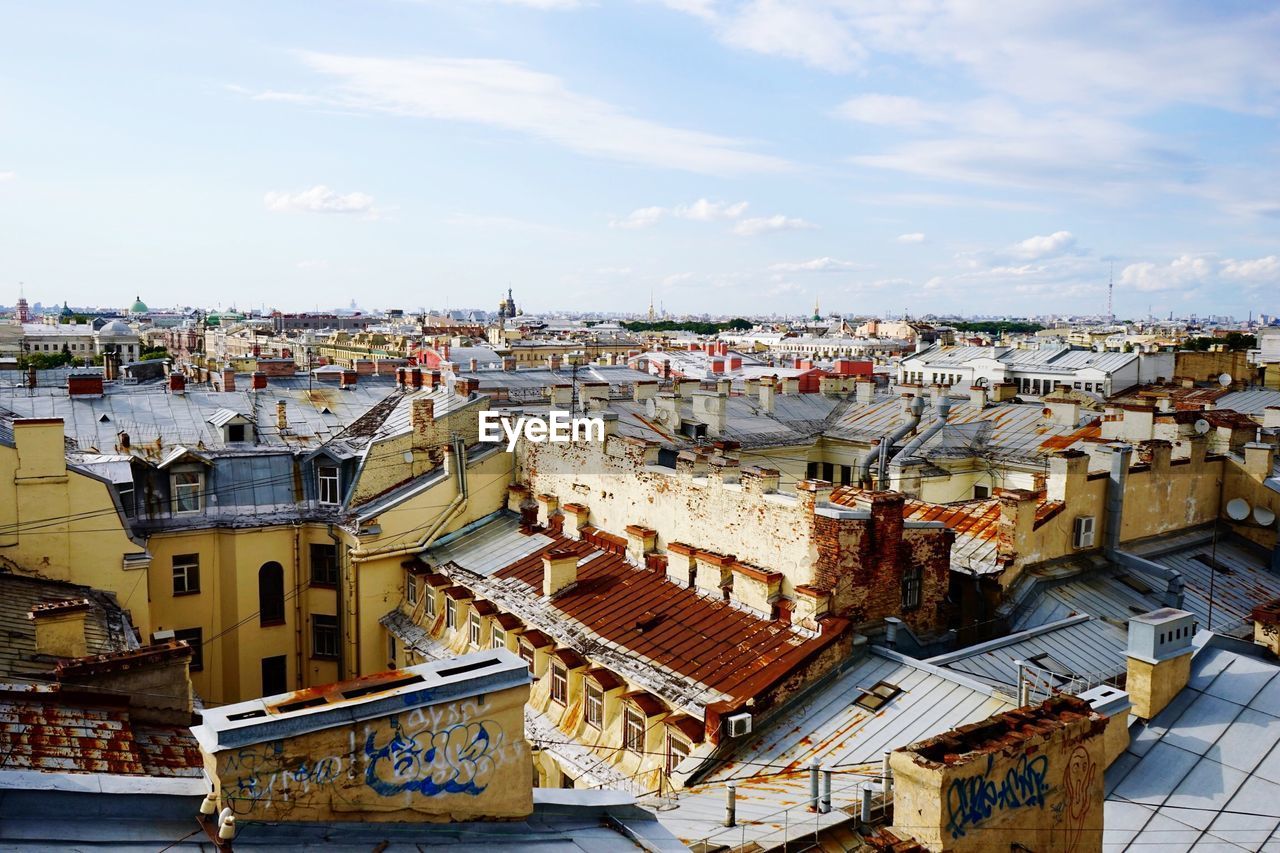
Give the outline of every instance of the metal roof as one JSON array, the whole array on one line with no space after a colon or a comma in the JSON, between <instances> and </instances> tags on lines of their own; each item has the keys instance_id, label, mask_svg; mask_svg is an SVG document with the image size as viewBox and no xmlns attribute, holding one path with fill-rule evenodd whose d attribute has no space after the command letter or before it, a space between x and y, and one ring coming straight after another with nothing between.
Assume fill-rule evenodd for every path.
<instances>
[{"instance_id":1,"label":"metal roof","mask_svg":"<svg viewBox=\"0 0 1280 853\"><path fill-rule=\"evenodd\" d=\"M87 654L97 654L126 650L138 646L127 617L112 594L80 585L0 572L0 638L0 678L50 672L56 659L36 654L34 622L28 616L33 605L77 599L88 599L92 605L86 613L85 627Z\"/></svg>"},{"instance_id":2,"label":"metal roof","mask_svg":"<svg viewBox=\"0 0 1280 853\"><path fill-rule=\"evenodd\" d=\"M782 714L742 741L725 760L697 785L682 792L673 803L664 803L658 818L686 843L704 839L733 846L758 841L767 849L789 838L812 835L815 826L842 822L849 817L842 809L857 806L861 787L877 776L885 752L1013 707L1014 703L988 687L961 675L875 647L837 677L800 698ZM810 765L814 760L834 772L832 813L819 816L807 811ZM901 688L901 692L874 712L853 704L863 691L883 680ZM725 785L732 780L736 783L738 828L723 828Z\"/></svg>"},{"instance_id":3,"label":"metal roof","mask_svg":"<svg viewBox=\"0 0 1280 853\"><path fill-rule=\"evenodd\" d=\"M1280 667L1255 645L1216 636L1207 638L1193 656L1189 684L1150 723L1134 731L1128 749L1107 769L1103 847L1108 853L1133 850L1272 850L1280 848L1280 715Z\"/></svg>"},{"instance_id":4,"label":"metal roof","mask_svg":"<svg viewBox=\"0 0 1280 853\"><path fill-rule=\"evenodd\" d=\"M1280 406L1280 390L1260 388L1254 388L1247 390L1230 392L1218 398L1214 408L1225 409L1252 415L1261 415L1265 408Z\"/></svg>"},{"instance_id":5,"label":"metal roof","mask_svg":"<svg viewBox=\"0 0 1280 853\"><path fill-rule=\"evenodd\" d=\"M931 658L928 662L968 675L990 685L1016 691L1018 682L1018 661L1034 663L1041 673L1047 671L1066 678L1061 679L1063 689L1080 686L1084 689L1101 681L1117 678L1125 673L1127 665L1126 655L1127 633L1125 629L1094 617L1082 614L1002 637L955 652Z\"/></svg>"}]
</instances>

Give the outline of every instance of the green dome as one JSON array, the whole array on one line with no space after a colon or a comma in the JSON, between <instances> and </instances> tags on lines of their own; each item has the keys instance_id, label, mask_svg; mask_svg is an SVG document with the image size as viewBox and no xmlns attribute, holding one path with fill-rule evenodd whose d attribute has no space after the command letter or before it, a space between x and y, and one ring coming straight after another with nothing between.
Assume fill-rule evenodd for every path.
<instances>
[{"instance_id":1,"label":"green dome","mask_svg":"<svg viewBox=\"0 0 1280 853\"><path fill-rule=\"evenodd\" d=\"M69 308L65 300L64 304L61 310L60 315L63 317L68 317L73 316L73 312Z\"/></svg>"},{"instance_id":2,"label":"green dome","mask_svg":"<svg viewBox=\"0 0 1280 853\"><path fill-rule=\"evenodd\" d=\"M207 326L218 326L221 322L221 315L216 311L206 315L205 322Z\"/></svg>"},{"instance_id":3,"label":"green dome","mask_svg":"<svg viewBox=\"0 0 1280 853\"><path fill-rule=\"evenodd\" d=\"M140 296L136 296L135 301L131 307L129 312L136 314L143 314L148 313L149 310L147 305L141 301Z\"/></svg>"}]
</instances>

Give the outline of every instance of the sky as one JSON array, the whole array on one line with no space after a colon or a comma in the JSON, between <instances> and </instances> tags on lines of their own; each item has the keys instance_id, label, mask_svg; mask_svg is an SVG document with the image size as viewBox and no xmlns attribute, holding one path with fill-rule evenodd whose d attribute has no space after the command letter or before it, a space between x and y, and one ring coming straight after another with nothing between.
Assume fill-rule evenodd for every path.
<instances>
[{"instance_id":1,"label":"sky","mask_svg":"<svg viewBox=\"0 0 1280 853\"><path fill-rule=\"evenodd\" d=\"M1106 312L1108 278L1114 276L1116 316L1280 313L1280 5L1264 3L991 2L983 0L416 0L33 3L0 1L0 304L14 302L21 281L29 300L77 305L214 306L248 308L494 308L509 285L525 311L598 311L738 314L825 313L1011 315Z\"/></svg>"}]
</instances>

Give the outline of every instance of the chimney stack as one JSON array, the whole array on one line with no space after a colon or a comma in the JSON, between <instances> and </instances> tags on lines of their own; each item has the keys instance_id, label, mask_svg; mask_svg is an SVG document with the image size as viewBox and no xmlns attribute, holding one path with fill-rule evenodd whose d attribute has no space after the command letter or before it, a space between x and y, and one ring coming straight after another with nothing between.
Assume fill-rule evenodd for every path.
<instances>
[{"instance_id":1,"label":"chimney stack","mask_svg":"<svg viewBox=\"0 0 1280 853\"><path fill-rule=\"evenodd\" d=\"M773 413L775 409L776 388L773 379L769 377L761 378L759 389L759 400L760 408L766 413Z\"/></svg>"},{"instance_id":2,"label":"chimney stack","mask_svg":"<svg viewBox=\"0 0 1280 853\"><path fill-rule=\"evenodd\" d=\"M357 384L359 373L354 369L343 369L340 381L340 388L345 389L353 387Z\"/></svg>"},{"instance_id":3,"label":"chimney stack","mask_svg":"<svg viewBox=\"0 0 1280 853\"><path fill-rule=\"evenodd\" d=\"M236 374L234 369L230 367L224 367L222 370L222 391L232 392L236 390Z\"/></svg>"},{"instance_id":4,"label":"chimney stack","mask_svg":"<svg viewBox=\"0 0 1280 853\"><path fill-rule=\"evenodd\" d=\"M28 615L35 625L36 654L67 658L83 657L88 654L85 628L87 616L92 608L91 602L86 598L35 604Z\"/></svg>"},{"instance_id":5,"label":"chimney stack","mask_svg":"<svg viewBox=\"0 0 1280 853\"><path fill-rule=\"evenodd\" d=\"M576 573L578 558L574 552L566 550L555 549L543 554L542 559L544 572L543 583L543 595L548 598L553 597L568 587L577 583Z\"/></svg>"},{"instance_id":6,"label":"chimney stack","mask_svg":"<svg viewBox=\"0 0 1280 853\"><path fill-rule=\"evenodd\" d=\"M422 388L423 382L423 378L422 371L420 367L415 366L409 370L410 387L415 390Z\"/></svg>"},{"instance_id":7,"label":"chimney stack","mask_svg":"<svg viewBox=\"0 0 1280 853\"><path fill-rule=\"evenodd\" d=\"M101 374L94 373L92 374L72 374L67 376L67 392L69 397L102 397L104 389L103 378Z\"/></svg>"},{"instance_id":8,"label":"chimney stack","mask_svg":"<svg viewBox=\"0 0 1280 853\"><path fill-rule=\"evenodd\" d=\"M174 372L169 374L169 388L172 393L181 395L185 392L186 378L182 373Z\"/></svg>"},{"instance_id":9,"label":"chimney stack","mask_svg":"<svg viewBox=\"0 0 1280 853\"><path fill-rule=\"evenodd\" d=\"M1129 619L1126 690L1129 694L1135 717L1150 721L1173 700L1189 681L1193 639L1199 627L1194 613L1166 607Z\"/></svg>"},{"instance_id":10,"label":"chimney stack","mask_svg":"<svg viewBox=\"0 0 1280 853\"><path fill-rule=\"evenodd\" d=\"M285 400L278 400L276 405L277 425L279 432L284 433L288 428L287 409Z\"/></svg>"}]
</instances>

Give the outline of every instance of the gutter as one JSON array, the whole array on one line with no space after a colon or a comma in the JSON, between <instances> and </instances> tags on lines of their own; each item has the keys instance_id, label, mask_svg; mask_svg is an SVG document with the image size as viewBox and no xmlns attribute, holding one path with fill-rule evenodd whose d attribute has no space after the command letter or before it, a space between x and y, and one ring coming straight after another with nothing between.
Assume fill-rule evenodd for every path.
<instances>
[{"instance_id":1,"label":"gutter","mask_svg":"<svg viewBox=\"0 0 1280 853\"><path fill-rule=\"evenodd\" d=\"M870 471L873 462L895 443L901 440L918 428L924 408L924 399L918 396L911 401L908 422L890 433L869 449L858 462L858 482L865 487L872 487Z\"/></svg>"},{"instance_id":2,"label":"gutter","mask_svg":"<svg viewBox=\"0 0 1280 853\"><path fill-rule=\"evenodd\" d=\"M1103 555L1112 563L1159 577L1167 582L1167 589L1161 597L1161 603L1165 606L1182 610L1185 597L1185 583L1181 573L1138 555L1122 550L1120 540L1127 478L1133 447L1127 444L1111 445L1112 463L1107 485L1105 531L1103 546Z\"/></svg>"}]
</instances>

